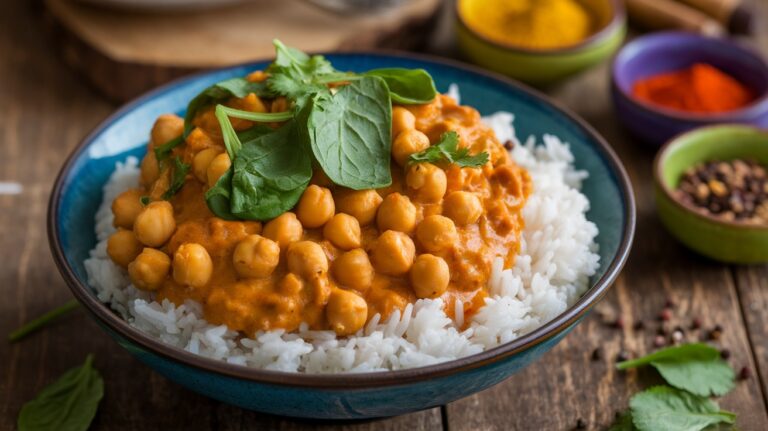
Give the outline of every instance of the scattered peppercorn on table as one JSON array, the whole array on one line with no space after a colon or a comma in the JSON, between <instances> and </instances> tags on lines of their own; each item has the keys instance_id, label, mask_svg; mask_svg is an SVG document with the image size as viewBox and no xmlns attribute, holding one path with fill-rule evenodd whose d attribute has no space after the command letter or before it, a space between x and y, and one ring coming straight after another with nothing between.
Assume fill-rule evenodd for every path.
<instances>
[{"instance_id":1,"label":"scattered peppercorn on table","mask_svg":"<svg viewBox=\"0 0 768 431\"><path fill-rule=\"evenodd\" d=\"M740 378L735 389L720 401L721 408L737 413L739 430L768 430L768 322L768 266L726 266L698 257L675 242L663 228L654 210L651 168L654 153L625 135L612 115L607 83L607 64L559 86L551 94L589 121L616 148L632 178L638 204L638 228L634 249L621 277L592 315L542 359L501 384L472 397L426 411L379 421L343 424L321 423L322 430L542 430L605 429L613 422L615 413L626 409L629 398L650 383L648 370L615 371L616 361L640 356L676 341L708 341L719 347ZM23 1L0 2L0 40L21 40L25 43L0 43L0 55L8 61L0 62L0 101L6 109L0 119L4 156L0 161L0 245L5 250L0 268L0 290L4 297L0 310L0 329L6 334L30 319L68 301L72 297L55 268L45 239L45 210L51 184L65 154L100 120L116 109L60 65L39 29L43 24L38 11ZM0 410L0 429L14 429L20 406L68 369L82 364L88 352L94 353L93 366L102 373L106 391L91 430L168 430L313 429L318 425L243 410L200 396L155 374L108 338L83 311L78 311L15 344L0 342L0 363L3 367ZM347 221L339 216L325 226L342 232ZM752 1L764 19L768 19L768 2ZM768 55L768 28L761 28L761 50ZM198 251L192 247L180 251L188 259L198 259ZM205 182L209 172L197 171L193 164L193 174ZM243 271L261 271L259 265L244 265ZM247 243L243 246L270 248L270 244ZM323 200L323 190L316 190L318 200ZM355 240L338 237L339 244ZM153 242L151 229L144 240ZM130 258L115 254L115 260Z\"/></svg>"}]
</instances>

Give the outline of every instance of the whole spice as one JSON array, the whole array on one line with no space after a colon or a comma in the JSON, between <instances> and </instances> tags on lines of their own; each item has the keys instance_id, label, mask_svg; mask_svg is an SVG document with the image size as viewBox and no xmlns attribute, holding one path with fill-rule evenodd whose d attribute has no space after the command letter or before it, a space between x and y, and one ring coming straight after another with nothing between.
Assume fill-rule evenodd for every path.
<instances>
[{"instance_id":1,"label":"whole spice","mask_svg":"<svg viewBox=\"0 0 768 431\"><path fill-rule=\"evenodd\" d=\"M638 80L633 87L633 94L637 99L651 104L684 112L709 114L720 113L739 109L751 103L754 99L754 94L750 89L731 76L708 64L698 63L686 69L661 74Z\"/></svg>"},{"instance_id":2,"label":"whole spice","mask_svg":"<svg viewBox=\"0 0 768 431\"><path fill-rule=\"evenodd\" d=\"M768 175L765 167L754 161L737 159L730 161L712 161L695 165L684 173L675 192L676 198L682 203L702 213L713 216L726 221L735 221L750 224L768 224Z\"/></svg>"}]
</instances>

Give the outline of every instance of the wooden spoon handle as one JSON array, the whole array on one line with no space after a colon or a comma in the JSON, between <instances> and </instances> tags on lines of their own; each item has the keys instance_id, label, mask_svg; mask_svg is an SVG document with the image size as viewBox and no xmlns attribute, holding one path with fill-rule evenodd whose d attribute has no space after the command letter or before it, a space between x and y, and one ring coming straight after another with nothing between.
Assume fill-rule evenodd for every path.
<instances>
[{"instance_id":1,"label":"wooden spoon handle","mask_svg":"<svg viewBox=\"0 0 768 431\"><path fill-rule=\"evenodd\" d=\"M679 29L714 36L725 34L725 29L718 21L701 12L690 7L671 0L626 0L627 11L631 20L642 26L652 30L665 29Z\"/></svg>"}]
</instances>

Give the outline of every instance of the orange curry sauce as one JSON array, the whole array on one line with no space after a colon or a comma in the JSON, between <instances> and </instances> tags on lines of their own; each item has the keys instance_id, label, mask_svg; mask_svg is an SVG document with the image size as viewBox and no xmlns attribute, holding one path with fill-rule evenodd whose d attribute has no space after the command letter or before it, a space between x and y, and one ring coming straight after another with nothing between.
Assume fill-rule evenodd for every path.
<instances>
[{"instance_id":1,"label":"orange curry sauce","mask_svg":"<svg viewBox=\"0 0 768 431\"><path fill-rule=\"evenodd\" d=\"M343 283L334 270L337 258L346 252L325 238L323 227L303 228L301 239L319 243L327 258L327 269L311 274L290 274L285 252L291 239L279 238L268 226L274 222L226 221L215 217L207 206L203 195L209 186L203 171L194 164L197 153L212 148L217 153L225 153L219 127L210 109L200 114L194 123L196 127L183 144L174 149L174 155L193 166L182 188L171 200L175 228L170 239L155 248L172 259L182 243L196 243L205 248L213 265L209 280L202 286L181 285L173 275L174 267L166 265L167 275L153 289L159 302L166 298L179 305L189 298L202 303L206 320L248 334L260 330L283 329L293 332L304 321L313 329L335 329L341 336L353 333L360 325L342 330L329 324L326 310L331 293L337 289L352 291L364 299L367 310L366 322L379 312L384 320L396 309L402 310L420 297L412 286L408 273L392 275L380 270L374 249L381 234L376 216L382 199L393 193L400 193L416 208L415 226L404 233L412 240L415 252L405 254L406 265L412 265L414 259L427 252L444 260L450 272L450 282L441 296L448 316L454 316L455 300L462 300L466 320L483 305L493 260L498 256L504 258L506 267L512 266L517 253L523 224L521 212L532 188L529 173L513 162L490 128L482 124L479 113L473 108L458 105L451 97L439 95L431 104L394 107L402 117L406 108L411 114L411 124L435 145L444 132L451 130L460 134L460 146L469 148L472 155L486 150L491 160L480 168L461 168L455 165L443 165L445 190L426 199L408 183L406 175L409 169L426 167L392 159L392 186L376 191L373 214L359 212L351 201L362 193L343 189L330 183L322 172L316 172L311 183L330 189L337 214L347 211L358 219L361 231L359 248L369 256L373 273L372 281L352 287ZM159 166L151 149L182 133L183 121L175 116L160 116L154 128L147 155L142 162L142 183L140 189L128 191L116 199L113 209L120 232L132 231L135 220L118 214L121 199L136 199L146 195L156 202L169 186L170 174ZM276 241L280 247L279 262L269 275L259 278L242 277L236 270L233 255L238 242L255 233ZM442 215L455 219L455 234L446 246L426 250L417 233L419 224L430 215ZM470 192L482 208L469 223L445 204L454 191ZM251 94L245 98L229 101L230 106L258 112L285 110L285 100L262 100ZM113 249L109 255L125 268L146 244L136 243L142 246L126 258ZM235 129L242 130L252 126L251 122L232 119ZM404 126L393 122L393 142ZM293 214L287 213L280 217L294 219Z\"/></svg>"}]
</instances>

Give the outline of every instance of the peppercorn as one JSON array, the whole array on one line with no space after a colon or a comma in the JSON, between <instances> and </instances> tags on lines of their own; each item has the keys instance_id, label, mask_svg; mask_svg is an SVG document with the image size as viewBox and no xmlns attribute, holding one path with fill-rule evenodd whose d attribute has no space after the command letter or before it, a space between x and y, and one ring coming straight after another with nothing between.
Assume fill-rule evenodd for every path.
<instances>
[{"instance_id":1,"label":"peppercorn","mask_svg":"<svg viewBox=\"0 0 768 431\"><path fill-rule=\"evenodd\" d=\"M616 358L616 361L619 362L623 362L629 360L629 354L625 350L621 350L618 354Z\"/></svg>"},{"instance_id":2,"label":"peppercorn","mask_svg":"<svg viewBox=\"0 0 768 431\"><path fill-rule=\"evenodd\" d=\"M645 324L643 320L637 320L633 326L633 329L639 331L645 329Z\"/></svg>"},{"instance_id":3,"label":"peppercorn","mask_svg":"<svg viewBox=\"0 0 768 431\"><path fill-rule=\"evenodd\" d=\"M511 151L513 148L514 150L514 142L511 140L506 140L503 145L506 150Z\"/></svg>"},{"instance_id":4,"label":"peppercorn","mask_svg":"<svg viewBox=\"0 0 768 431\"><path fill-rule=\"evenodd\" d=\"M602 350L601 348L595 348L592 353L591 357L592 361L598 361L602 360L603 355Z\"/></svg>"},{"instance_id":5,"label":"peppercorn","mask_svg":"<svg viewBox=\"0 0 768 431\"><path fill-rule=\"evenodd\" d=\"M700 317L695 317L692 322L691 328L695 330L698 329L700 329L702 326L702 321Z\"/></svg>"},{"instance_id":6,"label":"peppercorn","mask_svg":"<svg viewBox=\"0 0 768 431\"><path fill-rule=\"evenodd\" d=\"M587 424L586 423L583 419L579 418L577 421L576 425L576 429L585 429L587 428Z\"/></svg>"},{"instance_id":7,"label":"peppercorn","mask_svg":"<svg viewBox=\"0 0 768 431\"><path fill-rule=\"evenodd\" d=\"M745 380L750 378L752 374L750 368L746 366L742 367L739 373L739 379L741 380Z\"/></svg>"},{"instance_id":8,"label":"peppercorn","mask_svg":"<svg viewBox=\"0 0 768 431\"><path fill-rule=\"evenodd\" d=\"M722 349L720 353L721 358L725 360L729 359L731 355L731 351L727 349Z\"/></svg>"}]
</instances>

